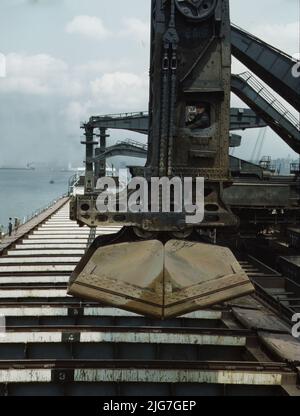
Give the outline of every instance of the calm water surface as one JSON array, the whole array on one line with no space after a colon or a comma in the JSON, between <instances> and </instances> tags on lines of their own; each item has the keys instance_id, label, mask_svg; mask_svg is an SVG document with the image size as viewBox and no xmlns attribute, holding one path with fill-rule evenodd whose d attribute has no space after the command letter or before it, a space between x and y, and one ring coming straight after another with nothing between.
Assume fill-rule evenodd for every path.
<instances>
[{"instance_id":1,"label":"calm water surface","mask_svg":"<svg viewBox=\"0 0 300 416\"><path fill-rule=\"evenodd\" d=\"M37 169L33 171L27 170L22 171L14 170L0 170L0 222L4 227L6 232L9 216L13 218L17 217L21 219L31 214L35 211L43 207L56 198L67 192L68 188L68 179L73 175L72 172L63 172ZM50 181L55 181L51 185Z\"/></svg>"}]
</instances>

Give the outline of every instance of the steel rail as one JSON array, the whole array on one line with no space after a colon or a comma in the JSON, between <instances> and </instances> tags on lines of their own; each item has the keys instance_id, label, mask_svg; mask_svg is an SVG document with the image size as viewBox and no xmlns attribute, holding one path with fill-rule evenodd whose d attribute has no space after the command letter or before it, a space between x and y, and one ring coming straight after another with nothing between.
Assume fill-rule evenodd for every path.
<instances>
[{"instance_id":1,"label":"steel rail","mask_svg":"<svg viewBox=\"0 0 300 416\"><path fill-rule=\"evenodd\" d=\"M30 360L0 360L0 369L38 369L42 368L55 369L93 369L108 368L123 369L127 368L136 369L170 369L174 370L178 369L193 370L218 370L222 371L226 370L233 371L248 371L260 373L263 372L283 372L287 374L295 373L286 363L276 362L263 362L249 361L245 362L239 361L183 361L163 360L151 361L126 359L120 360L109 359L101 360L82 360L78 359L66 360L51 360L47 359L43 360Z\"/></svg>"},{"instance_id":2,"label":"steel rail","mask_svg":"<svg viewBox=\"0 0 300 416\"><path fill-rule=\"evenodd\" d=\"M45 332L64 332L68 333L70 332L74 333L95 332L127 333L143 333L166 334L184 334L205 335L210 336L214 335L228 337L257 337L254 331L247 329L212 328L190 327L176 327L142 326L137 326L133 327L129 326L124 326L120 327L114 326L90 326L86 325L66 326L40 326L32 325L30 326L19 326L21 327L9 326L6 327L6 333L22 333L30 331L46 333Z\"/></svg>"}]
</instances>

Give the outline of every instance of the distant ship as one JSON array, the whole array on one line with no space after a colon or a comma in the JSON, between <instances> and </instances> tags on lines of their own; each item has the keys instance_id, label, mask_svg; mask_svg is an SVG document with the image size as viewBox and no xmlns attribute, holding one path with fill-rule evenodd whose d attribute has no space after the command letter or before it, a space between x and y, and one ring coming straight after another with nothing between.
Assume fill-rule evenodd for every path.
<instances>
[{"instance_id":1,"label":"distant ship","mask_svg":"<svg viewBox=\"0 0 300 416\"><path fill-rule=\"evenodd\" d=\"M35 168L32 163L28 163L25 167L16 167L6 166L8 167L4 166L0 167L0 170L8 170L21 171L25 171L29 170L30 171L34 171L35 169Z\"/></svg>"}]
</instances>

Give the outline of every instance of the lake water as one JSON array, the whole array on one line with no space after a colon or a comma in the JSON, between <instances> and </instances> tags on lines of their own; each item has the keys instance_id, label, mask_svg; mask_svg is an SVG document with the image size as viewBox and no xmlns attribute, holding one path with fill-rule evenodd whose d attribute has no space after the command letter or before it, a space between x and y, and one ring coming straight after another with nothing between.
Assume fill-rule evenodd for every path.
<instances>
[{"instance_id":1,"label":"lake water","mask_svg":"<svg viewBox=\"0 0 300 416\"><path fill-rule=\"evenodd\" d=\"M9 217L23 219L39 209L44 207L54 199L66 193L68 189L68 180L73 175L72 172L63 172L37 169L32 171L30 170L0 170L0 222L4 227L5 232L6 230ZM50 181L55 181L51 185Z\"/></svg>"}]
</instances>

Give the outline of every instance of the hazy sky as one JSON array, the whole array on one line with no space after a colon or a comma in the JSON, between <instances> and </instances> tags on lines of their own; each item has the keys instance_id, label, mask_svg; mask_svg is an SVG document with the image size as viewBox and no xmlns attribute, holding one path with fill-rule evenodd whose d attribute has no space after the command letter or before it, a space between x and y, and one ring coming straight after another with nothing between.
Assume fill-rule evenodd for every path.
<instances>
[{"instance_id":1,"label":"hazy sky","mask_svg":"<svg viewBox=\"0 0 300 416\"><path fill-rule=\"evenodd\" d=\"M0 78L0 128L0 165L9 164L18 165L33 161L64 163L82 161L84 148L80 143L80 122L98 114L146 110L148 97L149 29L150 0L0 0L0 52L6 56L7 66L7 78ZM231 0L231 14L233 22L290 54L299 52L299 0ZM269 128L262 153L280 157L294 154ZM259 131L243 132L243 147L235 153L245 158L250 157ZM128 132L113 132L112 138L134 138L139 137ZM245 69L234 61L233 72L240 72ZM242 105L238 99L233 97L232 105Z\"/></svg>"}]
</instances>

